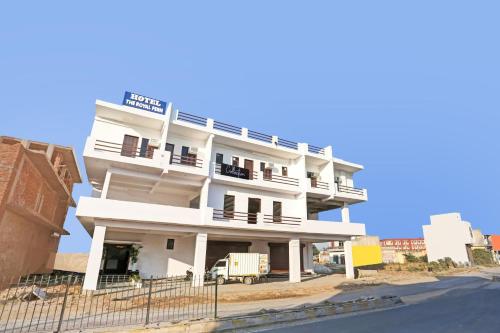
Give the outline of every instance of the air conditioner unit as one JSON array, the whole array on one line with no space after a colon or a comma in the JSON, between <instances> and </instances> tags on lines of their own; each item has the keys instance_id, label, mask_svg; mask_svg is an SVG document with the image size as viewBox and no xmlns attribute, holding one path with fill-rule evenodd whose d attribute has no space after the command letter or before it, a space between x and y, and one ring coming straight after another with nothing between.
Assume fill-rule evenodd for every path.
<instances>
[{"instance_id":1,"label":"air conditioner unit","mask_svg":"<svg viewBox=\"0 0 500 333\"><path fill-rule=\"evenodd\" d=\"M160 146L160 140L156 139L150 139L149 144L148 142L149 146L158 147Z\"/></svg>"},{"instance_id":2,"label":"air conditioner unit","mask_svg":"<svg viewBox=\"0 0 500 333\"><path fill-rule=\"evenodd\" d=\"M268 165L269 168L274 168L274 163L273 162L269 162Z\"/></svg>"},{"instance_id":3,"label":"air conditioner unit","mask_svg":"<svg viewBox=\"0 0 500 333\"><path fill-rule=\"evenodd\" d=\"M198 148L194 147L190 147L189 150L189 154L198 154Z\"/></svg>"}]
</instances>

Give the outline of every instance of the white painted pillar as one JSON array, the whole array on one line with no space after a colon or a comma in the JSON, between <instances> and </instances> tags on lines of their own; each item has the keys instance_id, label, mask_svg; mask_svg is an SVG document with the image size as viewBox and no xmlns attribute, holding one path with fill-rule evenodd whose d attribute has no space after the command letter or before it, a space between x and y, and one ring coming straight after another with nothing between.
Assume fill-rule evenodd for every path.
<instances>
[{"instance_id":1,"label":"white painted pillar","mask_svg":"<svg viewBox=\"0 0 500 333\"><path fill-rule=\"evenodd\" d=\"M290 239L289 244L289 282L294 283L301 282L300 249L300 239Z\"/></svg>"},{"instance_id":2,"label":"white painted pillar","mask_svg":"<svg viewBox=\"0 0 500 333\"><path fill-rule=\"evenodd\" d=\"M109 170L107 170L104 181L103 186L101 193L101 199L106 199L110 184L110 180L112 175L112 172Z\"/></svg>"},{"instance_id":3,"label":"white painted pillar","mask_svg":"<svg viewBox=\"0 0 500 333\"><path fill-rule=\"evenodd\" d=\"M206 233L199 233L196 235L195 248L194 258L193 275L193 286L203 286L205 270L206 255L207 247L207 239L208 237Z\"/></svg>"},{"instance_id":4,"label":"white painted pillar","mask_svg":"<svg viewBox=\"0 0 500 333\"><path fill-rule=\"evenodd\" d=\"M94 228L93 236L88 260L87 265L83 289L88 290L96 290L98 280L102 257L103 251L103 245L105 237L106 227L96 225Z\"/></svg>"},{"instance_id":5,"label":"white painted pillar","mask_svg":"<svg viewBox=\"0 0 500 333\"><path fill-rule=\"evenodd\" d=\"M350 241L345 241L344 244L345 265L346 277L348 279L353 279L355 278L353 262L352 246L352 242Z\"/></svg>"},{"instance_id":6,"label":"white painted pillar","mask_svg":"<svg viewBox=\"0 0 500 333\"><path fill-rule=\"evenodd\" d=\"M344 202L343 207L341 209L342 222L345 223L350 223L350 220L349 207L348 203Z\"/></svg>"},{"instance_id":7,"label":"white painted pillar","mask_svg":"<svg viewBox=\"0 0 500 333\"><path fill-rule=\"evenodd\" d=\"M314 273L313 260L313 244L311 243L306 243L306 246L304 247L303 258L304 266L304 270L305 272Z\"/></svg>"}]
</instances>

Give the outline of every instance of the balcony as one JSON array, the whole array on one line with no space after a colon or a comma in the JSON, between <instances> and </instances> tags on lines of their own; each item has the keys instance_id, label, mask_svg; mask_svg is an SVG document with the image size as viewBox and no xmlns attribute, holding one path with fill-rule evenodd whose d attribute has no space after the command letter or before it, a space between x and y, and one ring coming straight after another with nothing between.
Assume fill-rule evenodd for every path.
<instances>
[{"instance_id":1,"label":"balcony","mask_svg":"<svg viewBox=\"0 0 500 333\"><path fill-rule=\"evenodd\" d=\"M254 171L225 164L214 163L212 178L216 181L230 185L240 186L249 188L260 189L265 188L291 194L297 194L301 193L300 184L300 180L296 178L273 174L266 171L263 172L259 171ZM225 169L223 171L223 165Z\"/></svg>"},{"instance_id":2,"label":"balcony","mask_svg":"<svg viewBox=\"0 0 500 333\"><path fill-rule=\"evenodd\" d=\"M366 201L367 199L367 190L365 189L357 188L349 186L343 185L337 183L336 185L337 189L336 195L335 196L340 199L344 200L348 202L353 202Z\"/></svg>"},{"instance_id":3,"label":"balcony","mask_svg":"<svg viewBox=\"0 0 500 333\"><path fill-rule=\"evenodd\" d=\"M311 193L312 193L328 197L329 196L333 194L330 188L330 186L328 182L319 181L317 178L309 178L307 191Z\"/></svg>"},{"instance_id":4,"label":"balcony","mask_svg":"<svg viewBox=\"0 0 500 333\"><path fill-rule=\"evenodd\" d=\"M298 217L294 217L273 215L268 214L256 213L252 213L238 212L219 209L213 209L213 220L218 221L238 221L245 222L249 224L268 224L291 225L299 225L302 223L302 219Z\"/></svg>"}]
</instances>

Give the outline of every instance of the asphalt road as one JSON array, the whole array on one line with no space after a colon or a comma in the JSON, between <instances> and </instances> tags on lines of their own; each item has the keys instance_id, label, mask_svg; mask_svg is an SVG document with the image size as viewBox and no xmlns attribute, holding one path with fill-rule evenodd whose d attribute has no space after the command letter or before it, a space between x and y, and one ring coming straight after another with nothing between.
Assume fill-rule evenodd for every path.
<instances>
[{"instance_id":1,"label":"asphalt road","mask_svg":"<svg viewBox=\"0 0 500 333\"><path fill-rule=\"evenodd\" d=\"M356 333L366 332L409 333L456 333L467 332L496 333L500 332L500 282L491 282L472 288L459 288L450 290L441 295L427 299L421 302L392 309L348 316L332 319L321 319L303 324L297 323L289 326L270 329L265 332L287 333L302 332L332 332L339 333L343 332Z\"/></svg>"}]
</instances>

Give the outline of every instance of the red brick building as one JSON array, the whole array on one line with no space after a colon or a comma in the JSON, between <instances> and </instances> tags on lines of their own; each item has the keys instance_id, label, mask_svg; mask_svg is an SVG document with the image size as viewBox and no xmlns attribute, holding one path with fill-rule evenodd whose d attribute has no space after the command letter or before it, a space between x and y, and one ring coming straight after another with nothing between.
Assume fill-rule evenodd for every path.
<instances>
[{"instance_id":1,"label":"red brick building","mask_svg":"<svg viewBox=\"0 0 500 333\"><path fill-rule=\"evenodd\" d=\"M52 270L59 242L61 236L68 234L63 227L67 212L69 206L76 206L71 194L74 183L81 183L81 179L73 149L61 146L7 137L0 137L0 281L27 274L48 272Z\"/></svg>"},{"instance_id":2,"label":"red brick building","mask_svg":"<svg viewBox=\"0 0 500 333\"><path fill-rule=\"evenodd\" d=\"M381 239L380 243L382 247L389 247L393 248L398 251L426 251L425 243L423 238L393 238L391 239Z\"/></svg>"}]
</instances>

